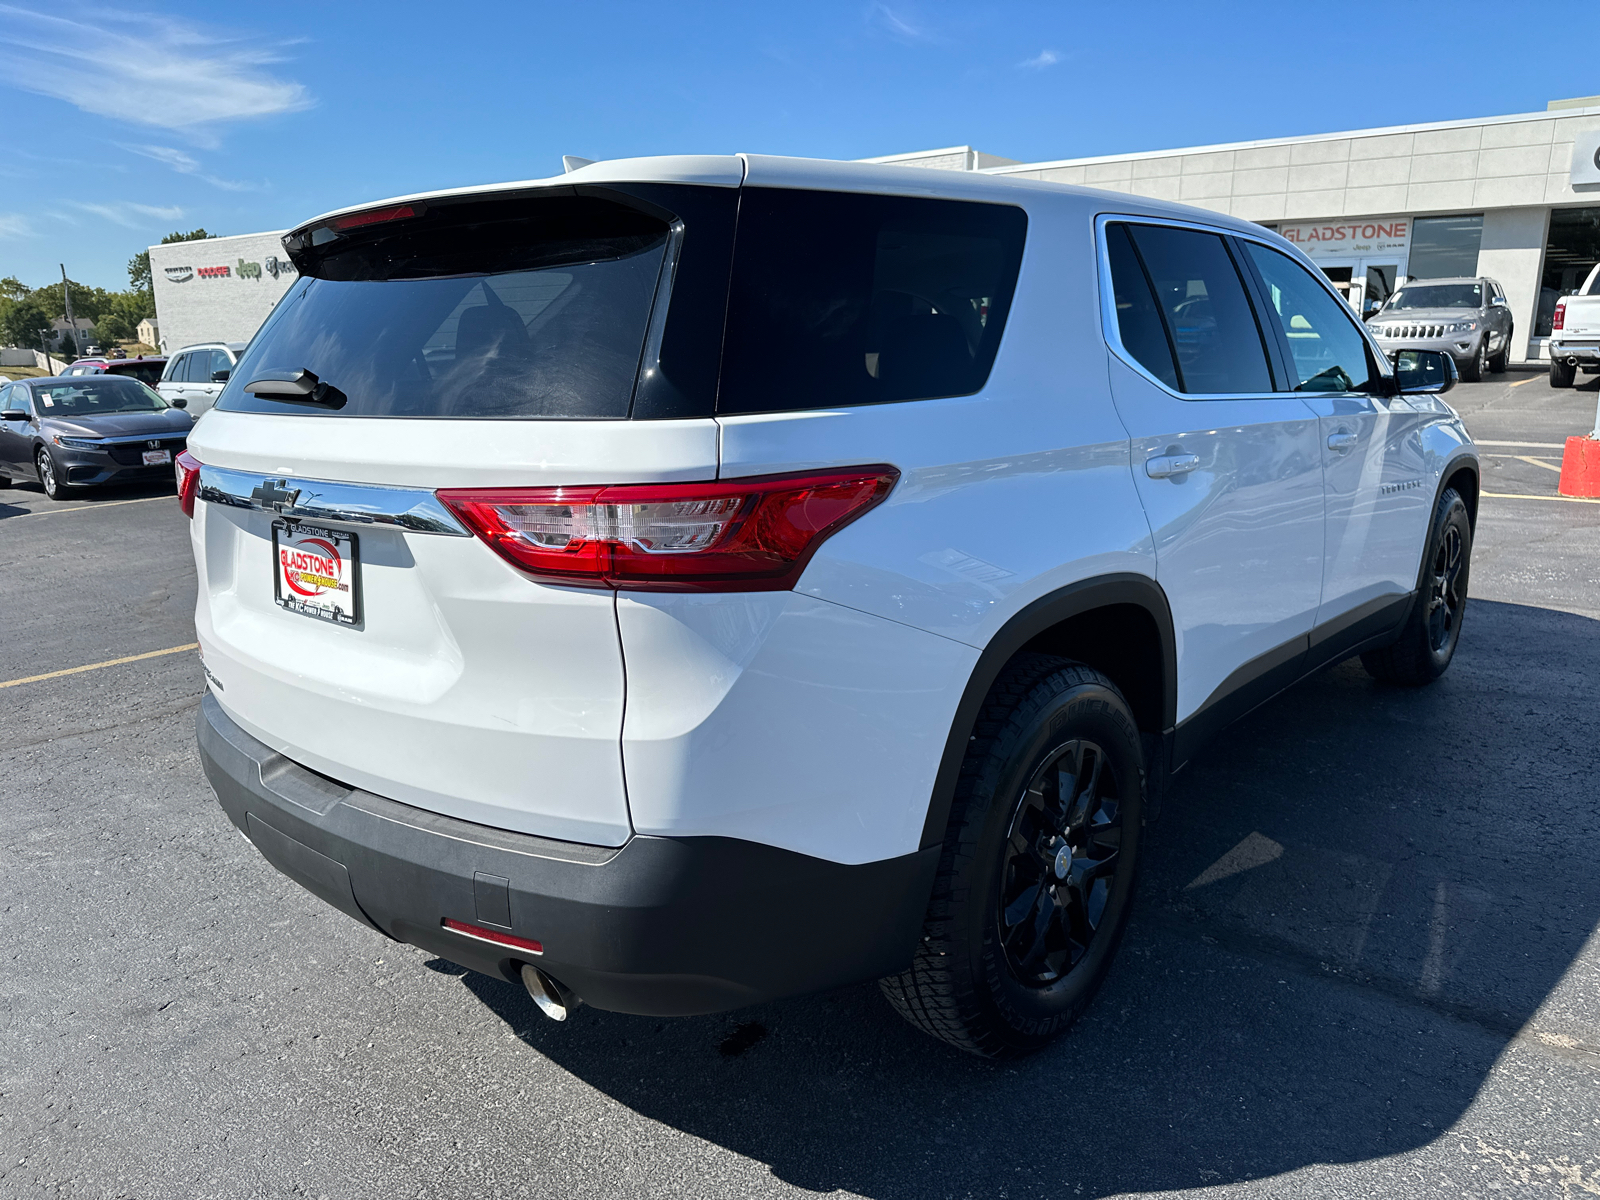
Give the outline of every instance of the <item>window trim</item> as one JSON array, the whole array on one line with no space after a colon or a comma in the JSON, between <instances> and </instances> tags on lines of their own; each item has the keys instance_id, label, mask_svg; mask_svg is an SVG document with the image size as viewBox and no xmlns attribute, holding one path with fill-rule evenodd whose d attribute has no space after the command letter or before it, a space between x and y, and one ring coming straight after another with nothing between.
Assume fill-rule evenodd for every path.
<instances>
[{"instance_id":1,"label":"window trim","mask_svg":"<svg viewBox=\"0 0 1600 1200\"><path fill-rule=\"evenodd\" d=\"M1182 401L1251 400L1286 397L1303 400L1305 394L1289 388L1267 392L1231 393L1177 393L1142 366L1121 343L1105 229L1111 223L1158 225L1212 234L1221 237L1241 277L1241 282L1259 323L1263 315L1259 309L1261 299L1254 267L1245 254L1242 268L1231 241L1252 242L1285 255L1308 272L1336 302L1348 309L1349 305L1315 264L1300 256L1289 242L1263 229L1265 236L1178 218L1116 212L1096 214L1094 230L1103 342L1117 359L1168 396ZM1365 324L1350 312L1349 317L1362 336L1381 379L1387 380L1384 395L1392 389L1393 368ZM1263 347L1273 382L1291 378L1282 357L1281 336L1275 323L1270 335L1263 329ZM1369 395L1373 393L1318 393L1319 397L1338 394Z\"/></svg>"}]
</instances>

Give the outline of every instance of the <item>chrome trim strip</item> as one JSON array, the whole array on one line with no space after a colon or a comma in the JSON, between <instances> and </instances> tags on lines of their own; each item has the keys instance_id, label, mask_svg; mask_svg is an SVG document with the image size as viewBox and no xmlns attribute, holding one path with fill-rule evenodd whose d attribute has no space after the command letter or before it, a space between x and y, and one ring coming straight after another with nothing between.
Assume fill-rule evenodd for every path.
<instances>
[{"instance_id":1,"label":"chrome trim strip","mask_svg":"<svg viewBox=\"0 0 1600 1200\"><path fill-rule=\"evenodd\" d=\"M416 533L468 537L473 536L429 490L269 476L202 464L197 498L215 504L270 513L290 519L359 529L388 525Z\"/></svg>"},{"instance_id":2,"label":"chrome trim strip","mask_svg":"<svg viewBox=\"0 0 1600 1200\"><path fill-rule=\"evenodd\" d=\"M179 430L165 433L140 434L109 437L61 433L60 436L83 442L90 442L97 446L103 446L152 441L187 440L190 430Z\"/></svg>"}]
</instances>

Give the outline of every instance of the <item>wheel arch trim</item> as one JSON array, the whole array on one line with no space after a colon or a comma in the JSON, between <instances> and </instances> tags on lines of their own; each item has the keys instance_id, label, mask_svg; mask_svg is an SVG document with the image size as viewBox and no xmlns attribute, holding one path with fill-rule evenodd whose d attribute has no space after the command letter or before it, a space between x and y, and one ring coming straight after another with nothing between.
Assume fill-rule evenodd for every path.
<instances>
[{"instance_id":1,"label":"wheel arch trim","mask_svg":"<svg viewBox=\"0 0 1600 1200\"><path fill-rule=\"evenodd\" d=\"M1177 663L1176 640L1168 599L1157 581L1150 576L1129 572L1098 576L1072 583L1031 602L1006 621L984 646L959 701L938 768L919 846L924 849L942 844L959 774L979 711L1004 666L1033 639L1065 621L1105 608L1128 605L1143 610L1152 620L1159 636L1162 667L1161 729L1156 731L1165 742L1175 723ZM1150 765L1164 772L1165 762Z\"/></svg>"}]
</instances>

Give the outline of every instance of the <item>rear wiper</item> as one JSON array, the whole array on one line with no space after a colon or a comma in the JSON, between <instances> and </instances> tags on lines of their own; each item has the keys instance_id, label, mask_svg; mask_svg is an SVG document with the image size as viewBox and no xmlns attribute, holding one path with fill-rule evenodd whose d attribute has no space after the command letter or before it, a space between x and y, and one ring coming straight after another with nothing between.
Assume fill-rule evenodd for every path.
<instances>
[{"instance_id":1,"label":"rear wiper","mask_svg":"<svg viewBox=\"0 0 1600 1200\"><path fill-rule=\"evenodd\" d=\"M295 372L273 372L244 386L244 390L257 396L283 402L314 404L333 409L343 408L349 398L340 390L330 384L320 381L314 373L303 369Z\"/></svg>"}]
</instances>

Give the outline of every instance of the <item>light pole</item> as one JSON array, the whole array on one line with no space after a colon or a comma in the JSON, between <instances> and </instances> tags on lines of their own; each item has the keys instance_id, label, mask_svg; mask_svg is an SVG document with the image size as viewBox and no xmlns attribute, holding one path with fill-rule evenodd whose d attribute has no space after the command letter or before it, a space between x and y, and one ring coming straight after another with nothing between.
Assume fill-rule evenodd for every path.
<instances>
[{"instance_id":1,"label":"light pole","mask_svg":"<svg viewBox=\"0 0 1600 1200\"><path fill-rule=\"evenodd\" d=\"M70 295L70 288L63 263L60 264L63 282L65 314L69 334L72 335L75 353L82 348L78 345L79 339L77 330L73 318L73 313Z\"/></svg>"}]
</instances>

